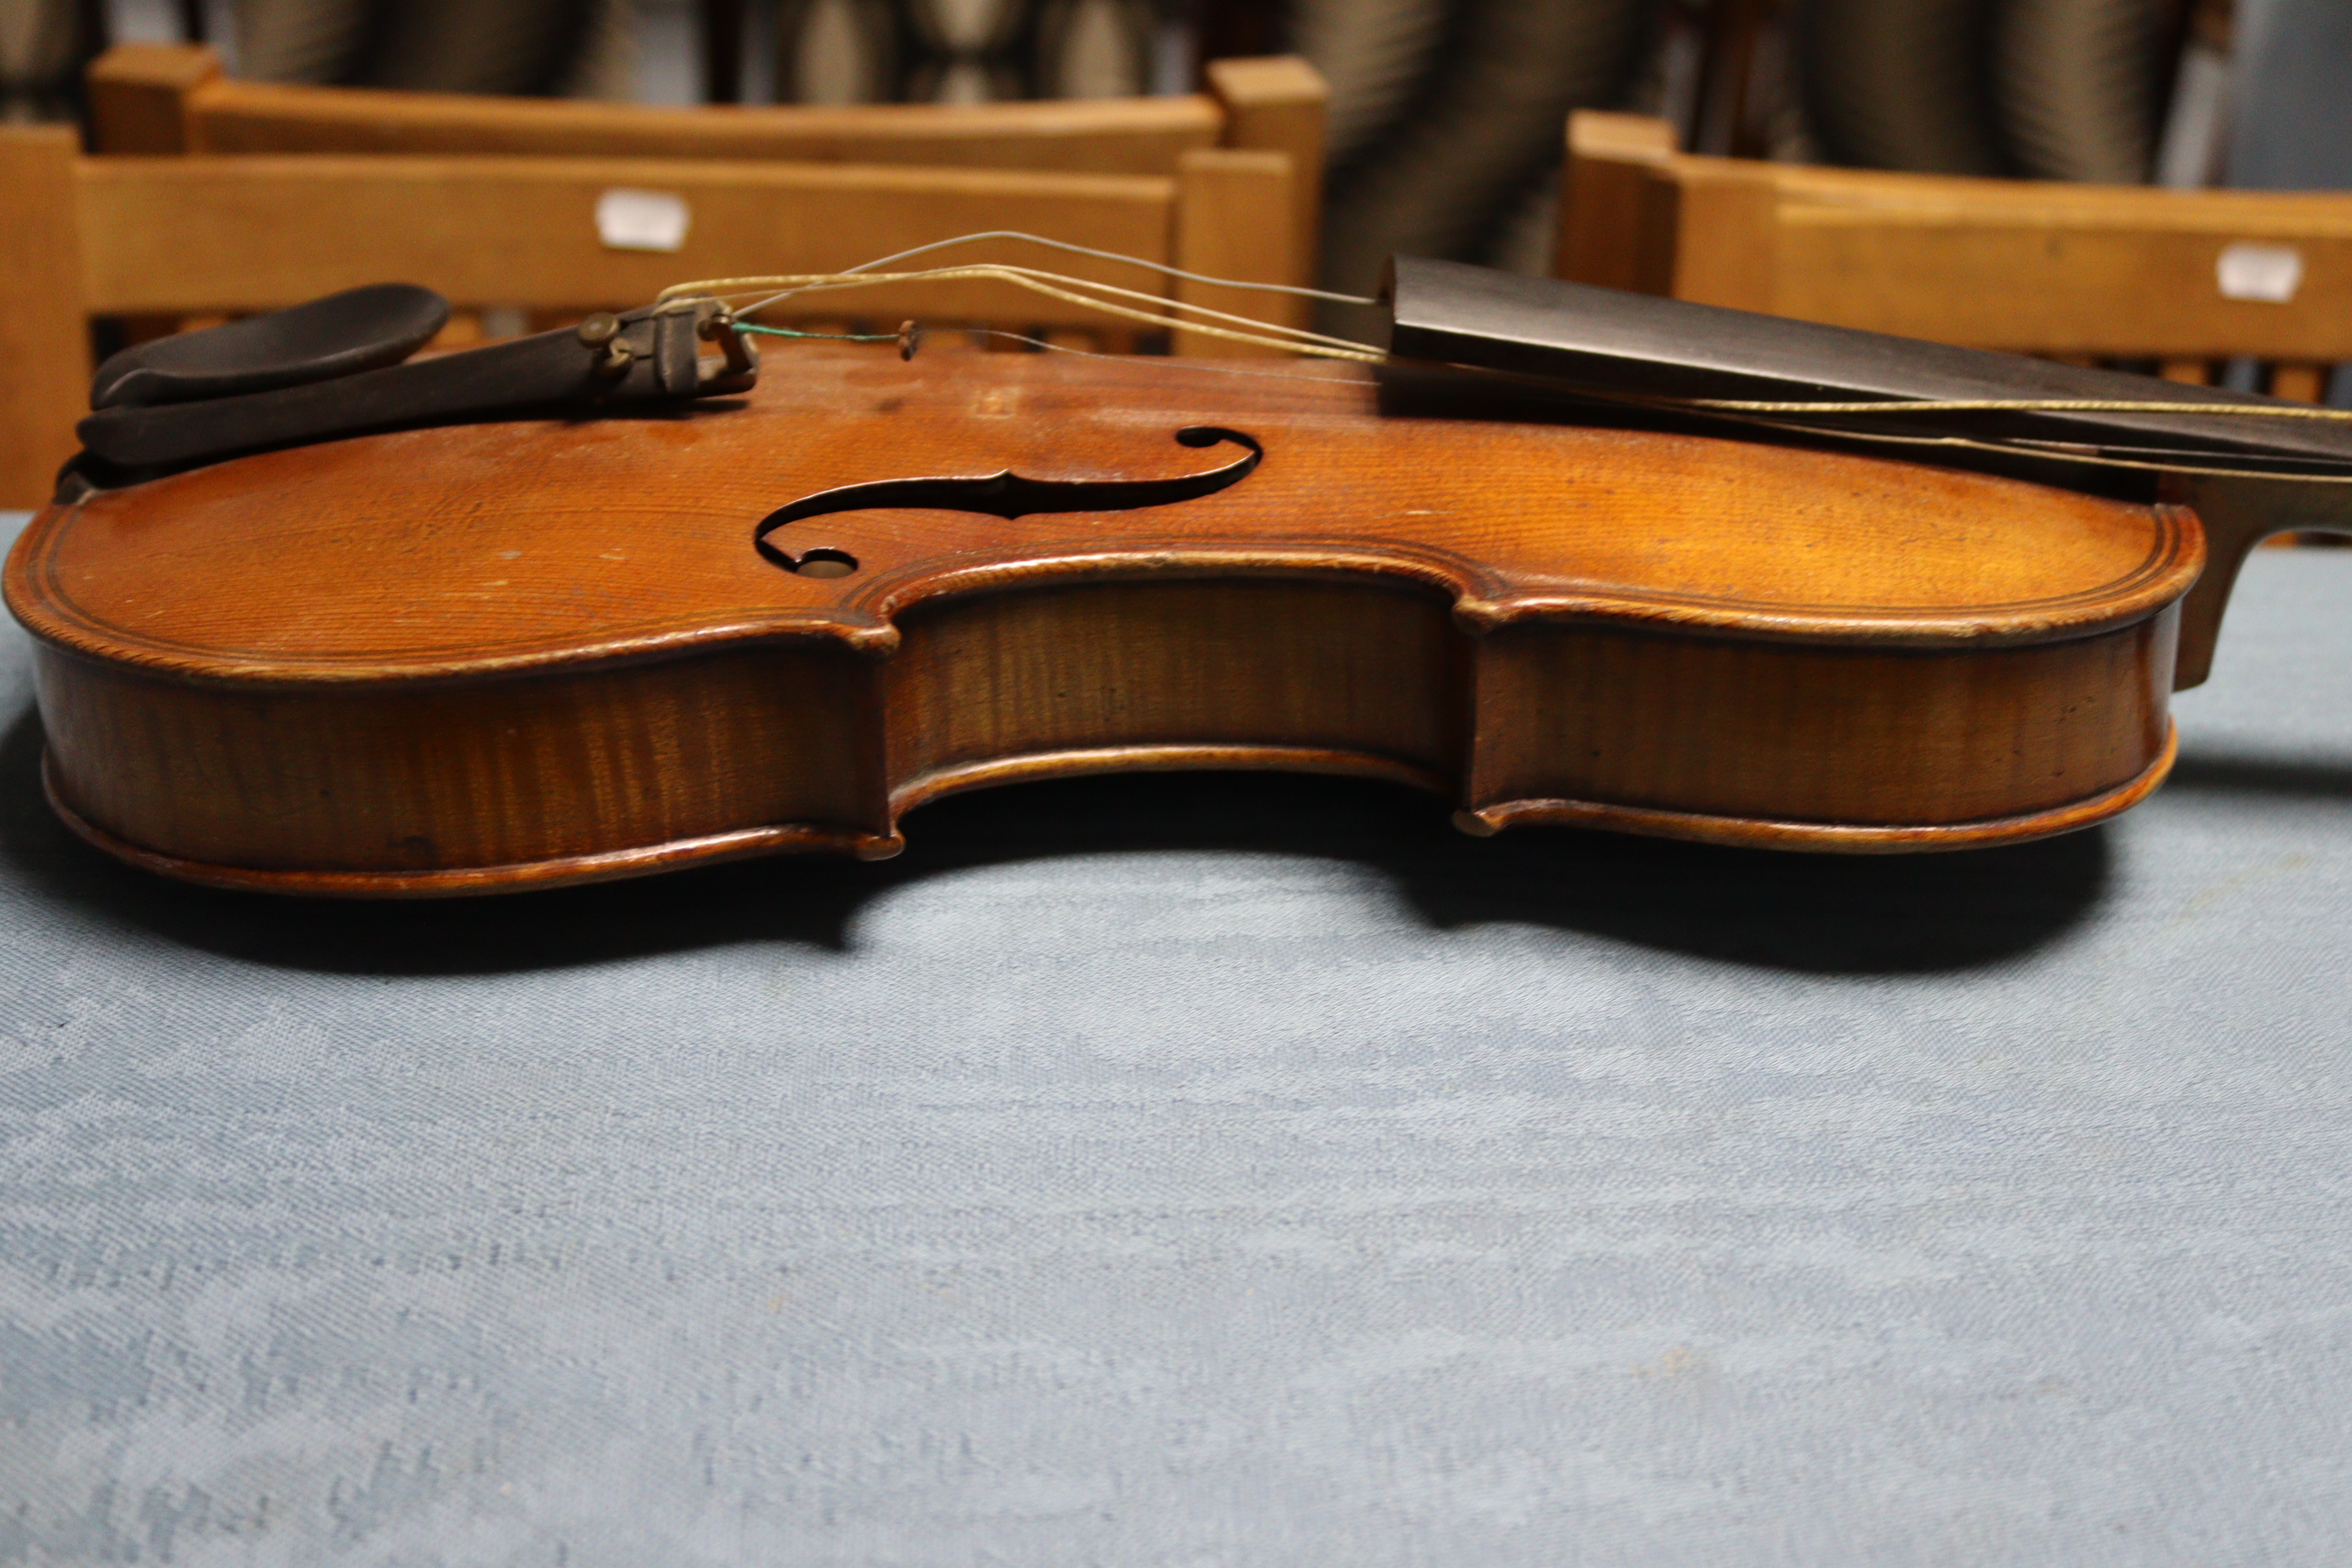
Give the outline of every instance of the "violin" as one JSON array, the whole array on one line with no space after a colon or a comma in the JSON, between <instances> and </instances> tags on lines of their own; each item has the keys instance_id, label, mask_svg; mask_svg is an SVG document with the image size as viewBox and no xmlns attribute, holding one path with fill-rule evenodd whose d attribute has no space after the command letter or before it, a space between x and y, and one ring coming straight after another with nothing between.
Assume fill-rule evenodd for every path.
<instances>
[{"instance_id":1,"label":"violin","mask_svg":"<svg viewBox=\"0 0 2352 1568\"><path fill-rule=\"evenodd\" d=\"M2000 845L2093 825L2147 796L2174 759L2168 693L2204 677L2235 563L2268 531L2343 524L2352 441L2340 426L2230 419L2222 394L1623 296L1401 259L1388 364L1209 362L798 346L758 364L723 308L693 300L437 360L407 357L438 324L421 290L304 307L310 316L163 341L102 370L80 458L7 560L6 603L36 639L47 797L82 838L152 871L215 886L312 895L404 897L515 890L794 850L892 856L911 811L951 792L1078 773L1183 769L1279 769L1381 778L1444 796L1471 834L1545 823L1804 851L1893 852ZM2097 483L2046 482L2083 454L2105 455ZM1924 412L1872 425L1874 403Z\"/></svg>"}]
</instances>

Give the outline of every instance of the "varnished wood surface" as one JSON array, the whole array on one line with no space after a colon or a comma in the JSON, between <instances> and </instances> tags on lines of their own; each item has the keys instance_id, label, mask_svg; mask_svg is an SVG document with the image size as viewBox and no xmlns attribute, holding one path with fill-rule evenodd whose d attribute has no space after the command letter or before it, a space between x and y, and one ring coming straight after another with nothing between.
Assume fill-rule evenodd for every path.
<instances>
[{"instance_id":1,"label":"varnished wood surface","mask_svg":"<svg viewBox=\"0 0 2352 1568\"><path fill-rule=\"evenodd\" d=\"M1284 283L1300 271L1296 159L1284 150L1196 148L1177 154L1173 174L1100 174L988 169L561 157L347 155L77 157L72 134L49 127L0 127L0 174L10 219L0 237L0 279L15 306L0 315L0 355L11 367L0 401L0 506L37 507L74 447L72 426L88 410L89 316L232 315L269 310L390 278L433 287L462 310L496 305L565 314L638 304L682 278L834 270L972 233L1017 230L1135 260L1110 260L1003 239L971 253L1161 295L1174 287L1156 266L1264 283ZM1098 329L1100 312L990 279L891 285L810 304L819 317L982 325L1021 332ZM614 188L662 192L684 203L688 224L675 253L617 249L604 245L594 214ZM1279 322L1297 316L1297 303L1279 294L1183 283L1178 292L1246 317Z\"/></svg>"},{"instance_id":2,"label":"varnished wood surface","mask_svg":"<svg viewBox=\"0 0 2352 1568\"><path fill-rule=\"evenodd\" d=\"M0 130L0 280L10 289L10 302L0 310L0 508L29 508L41 503L57 470L76 450L72 421L86 410L92 369L88 322L79 304L83 260L76 204L79 139L69 126L27 126Z\"/></svg>"},{"instance_id":3,"label":"varnished wood surface","mask_svg":"<svg viewBox=\"0 0 2352 1568\"><path fill-rule=\"evenodd\" d=\"M1292 282L1311 287L1316 281L1323 201L1329 88L1320 73L1302 57L1283 56L1214 59L1203 62L1202 79L1224 112L1223 145L1235 149L1280 153L1289 158L1293 177L1293 211L1288 241L1296 263Z\"/></svg>"},{"instance_id":4,"label":"varnished wood surface","mask_svg":"<svg viewBox=\"0 0 2352 1568\"><path fill-rule=\"evenodd\" d=\"M230 159L107 157L73 165L83 258L80 305L90 313L269 310L385 277L419 281L460 302L603 309L648 299L680 278L832 270L961 234L1010 228L1158 263L1170 260L1178 186L1171 176L1042 174L985 170L705 161L307 154ZM1095 325L1100 315L992 283L905 285L860 296L858 310L969 321L1008 319ZM599 197L614 187L666 192L687 204L690 222L677 252L620 251L602 245L594 216ZM1147 269L1007 243L992 255L1154 292L1159 283Z\"/></svg>"},{"instance_id":5,"label":"varnished wood surface","mask_svg":"<svg viewBox=\"0 0 2352 1568\"><path fill-rule=\"evenodd\" d=\"M2231 356L2270 358L2269 394L2307 403L2323 396L2327 364L2352 353L2352 198L2341 194L2171 190L1822 168L1678 153L1673 126L1653 118L1579 110L1569 121L1558 253L1560 276L1574 280L1958 345L2033 353L2070 363L2153 358L2165 380L2207 385ZM2275 533L2352 534L2352 511L2340 487L2175 476L2169 489L2193 500L2211 537L2213 567L2183 610L2178 687L2205 679L2230 585L2246 550ZM2227 298L2221 291L2221 262L2233 247L2262 247L2296 272L2283 299Z\"/></svg>"},{"instance_id":6,"label":"varnished wood surface","mask_svg":"<svg viewBox=\"0 0 2352 1568\"><path fill-rule=\"evenodd\" d=\"M1182 152L1218 145L1225 117L1217 100L1206 95L952 105L669 107L572 100L262 82L224 77L213 51L203 46L118 45L91 65L89 86L100 151L110 153L457 154L834 162L1104 174L1172 174Z\"/></svg>"},{"instance_id":7,"label":"varnished wood surface","mask_svg":"<svg viewBox=\"0 0 2352 1568\"><path fill-rule=\"evenodd\" d=\"M28 532L18 563L41 574L35 625L46 636L191 673L286 680L475 671L803 628L890 639L889 617L938 591L1126 572L1368 570L1427 584L1478 625L1578 611L1766 637L1976 646L2061 637L2151 614L2186 587L2197 558L2179 516L2006 480L1844 456L1647 432L1377 416L1370 376L1337 364L1248 378L1138 362L931 353L906 366L889 350L771 352L762 386L748 399L568 425L521 420L392 434L259 455L100 495ZM1179 447L1177 429L1223 424L1277 432L1258 471L1223 492L1172 507L1018 518L914 510L837 514L791 525L799 545L846 548L863 563L855 577L825 581L777 571L744 546L753 521L803 495L884 479L1019 474L1063 481L1160 478L1222 467L1237 450ZM273 592L186 594L185 584L264 582Z\"/></svg>"},{"instance_id":8,"label":"varnished wood surface","mask_svg":"<svg viewBox=\"0 0 2352 1568\"><path fill-rule=\"evenodd\" d=\"M2248 354L2299 366L2352 357L2352 196L2339 193L2185 190L1849 170L1677 153L1664 122L1579 111L1569 129L1559 254L1562 277L1678 298L1959 345L2026 353L2196 359ZM2229 247L2249 244L2293 251L2300 274L2285 300L2231 298L2222 294L2217 267Z\"/></svg>"},{"instance_id":9,"label":"varnished wood surface","mask_svg":"<svg viewBox=\"0 0 2352 1568\"><path fill-rule=\"evenodd\" d=\"M435 893L634 873L692 858L805 847L888 854L903 812L944 792L1023 778L1127 767L1272 766L1372 773L1450 793L1474 829L1546 819L1790 847L1890 850L2013 839L2076 826L2127 805L2163 774L2178 602L2203 560L2195 516L1861 458L1645 432L1381 416L1369 375L1332 366L1245 377L1155 363L828 352L772 354L761 391L736 405L570 426L526 421L385 435L229 461L45 512L9 560L8 602L38 637L53 795L92 838L181 876L316 892ZM779 542L848 552L858 570L830 580L782 572L751 550L752 526L782 504L841 485L925 476L1109 481L1206 471L1239 452L1178 446L1175 430L1206 424L1250 434L1266 453L1257 471L1212 496L1137 510L1019 516L918 509L839 512L787 524Z\"/></svg>"},{"instance_id":10,"label":"varnished wood surface","mask_svg":"<svg viewBox=\"0 0 2352 1568\"><path fill-rule=\"evenodd\" d=\"M1181 164L1175 206L1173 250L1182 269L1201 276L1267 281L1297 279L1310 262L1302 256L1298 231L1283 217L1296 213L1295 189L1304 182L1319 190L1319 179L1301 181L1293 157L1277 152L1207 150L1185 153ZM1167 282L1173 298L1229 315L1306 328L1311 313L1305 297L1171 279ZM1282 352L1179 328L1173 333L1175 353L1194 357L1283 358Z\"/></svg>"},{"instance_id":11,"label":"varnished wood surface","mask_svg":"<svg viewBox=\"0 0 2352 1568\"><path fill-rule=\"evenodd\" d=\"M956 104L780 105L680 108L569 100L258 82L226 77L217 53L204 45L117 44L89 66L88 83L95 150L110 154L333 153L721 159L1023 170L1039 173L1175 175L1185 154L1213 147L1284 153L1299 174L1290 235L1307 283L1319 215L1328 84L1307 61L1296 56L1216 59L1203 66L1203 94Z\"/></svg>"}]
</instances>

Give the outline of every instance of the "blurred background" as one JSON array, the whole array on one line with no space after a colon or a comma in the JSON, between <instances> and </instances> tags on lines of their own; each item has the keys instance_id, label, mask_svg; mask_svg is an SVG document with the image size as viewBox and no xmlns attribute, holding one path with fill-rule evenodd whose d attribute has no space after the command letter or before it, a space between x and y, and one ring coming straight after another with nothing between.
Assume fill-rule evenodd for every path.
<instances>
[{"instance_id":1,"label":"blurred background","mask_svg":"<svg viewBox=\"0 0 2352 1568\"><path fill-rule=\"evenodd\" d=\"M1450 257L1536 274L1552 270L1563 117L1579 106L1626 110L1671 121L1685 151L1883 169L2122 184L2321 189L2352 187L2352 6L2342 0L1290 0L1285 5L1225 0L0 0L0 91L8 121L72 120L81 112L83 67L112 42L205 40L234 75L257 79L670 103L944 101L1172 94L1193 90L1207 60L1296 52L1314 63L1331 85L1320 274L1328 287L1361 290L1392 250Z\"/></svg>"},{"instance_id":2,"label":"blurred background","mask_svg":"<svg viewBox=\"0 0 2352 1568\"><path fill-rule=\"evenodd\" d=\"M161 121L194 113L207 70L242 82L707 108L688 118L711 127L738 105L998 105L989 148L923 142L938 163L1045 168L1022 149L1024 100L1096 100L1093 116L1065 116L1050 167L1171 175L1176 142L1122 151L1108 100L1191 100L1215 125L1179 133L1235 149L1280 149L1297 180L1287 222L1252 209L1233 167L1182 186L1170 259L1211 274L1371 293L1386 258L1405 252L2352 407L2352 198L2248 195L2352 190L2352 0L0 0L0 108L8 121L79 121L93 152L205 151ZM648 142L602 110L606 131L531 150L884 163L918 155L868 115L856 137L819 128L784 150ZM506 145L496 127L400 145L351 121L400 114L389 98L344 99L342 140L245 142L240 149L491 152ZM287 300L138 312L87 302L95 352ZM562 300L461 300L453 344L578 319L577 287ZM1378 311L1327 303L1293 320L1368 342L1382 341ZM856 224L824 230L823 268L902 249ZM1168 333L1083 331L1062 345L1168 353ZM1139 255L1059 210L1028 220L1060 237ZM938 203L915 216L947 233L1023 226L991 211L956 220ZM1747 226L1707 217L1706 189L1748 185ZM1823 222L1850 226L1846 249L1798 258ZM1804 165L1891 172L1830 189ZM31 418L62 444L67 395ZM102 95L116 61L131 79L127 110ZM974 127L991 116L944 106L929 124ZM179 268L184 249L138 262L148 280ZM1177 353L1233 352L1233 345L1177 334ZM50 460L47 447L0 466L29 472ZM1053 338L1052 324L1024 318L992 323ZM922 306L927 326L980 316ZM1211 302L1258 315L1264 294Z\"/></svg>"}]
</instances>

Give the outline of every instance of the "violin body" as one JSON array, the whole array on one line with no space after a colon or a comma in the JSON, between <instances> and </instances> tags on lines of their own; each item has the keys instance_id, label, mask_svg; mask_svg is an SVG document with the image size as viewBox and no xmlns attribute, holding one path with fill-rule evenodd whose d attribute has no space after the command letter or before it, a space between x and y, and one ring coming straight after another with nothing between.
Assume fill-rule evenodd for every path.
<instances>
[{"instance_id":1,"label":"violin body","mask_svg":"<svg viewBox=\"0 0 2352 1568\"><path fill-rule=\"evenodd\" d=\"M1373 373L1349 367L1259 376L1042 354L777 355L749 396L628 418L509 420L371 435L236 458L52 506L26 531L6 566L8 605L37 638L50 799L81 835L124 859L198 882L309 894L409 896L513 889L786 850L894 854L907 812L950 791L1076 773L1271 767L1381 777L1446 795L1470 832L1544 822L1808 850L1896 851L1992 845L2078 828L2130 806L2166 773L2179 605L2205 560L2195 514L1866 457L1659 432L1383 414Z\"/></svg>"}]
</instances>

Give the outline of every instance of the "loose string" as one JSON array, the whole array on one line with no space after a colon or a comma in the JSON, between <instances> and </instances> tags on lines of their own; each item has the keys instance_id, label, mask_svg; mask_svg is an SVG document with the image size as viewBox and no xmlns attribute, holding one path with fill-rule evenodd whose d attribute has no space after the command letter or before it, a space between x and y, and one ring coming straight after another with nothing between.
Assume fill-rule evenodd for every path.
<instances>
[{"instance_id":1,"label":"loose string","mask_svg":"<svg viewBox=\"0 0 2352 1568\"><path fill-rule=\"evenodd\" d=\"M703 279L670 286L656 298L662 304L684 297L709 298L725 303L750 292L783 289L732 310L739 318L795 295L908 283L985 279L1001 281L1093 310L1164 329L1172 328L1310 356L1381 363L1388 354L1340 338L1234 314L1191 302L1030 268L995 263L896 273L850 272ZM1096 297L1104 293L1160 307L1156 311ZM1181 311L1209 320L1193 321L1160 312Z\"/></svg>"},{"instance_id":2,"label":"loose string","mask_svg":"<svg viewBox=\"0 0 2352 1568\"><path fill-rule=\"evenodd\" d=\"M989 337L1024 344L1043 351L1129 364L1143 363L1159 372L1189 372L1331 384L1355 380L1351 375L1314 375L1246 368L1225 362L1166 358L1092 351L1000 329L964 328L974 337ZM896 334L887 341L900 341Z\"/></svg>"},{"instance_id":3,"label":"loose string","mask_svg":"<svg viewBox=\"0 0 2352 1568\"><path fill-rule=\"evenodd\" d=\"M994 338L1042 351L1132 365L1142 364L1157 372L1184 372L1290 381L1330 385L1354 379L1347 376L1316 375L1247 368L1221 362L1172 359L1093 351L1000 329L967 327L956 329L972 337ZM898 332L866 333L814 332L737 321L733 330L751 334L795 339L900 344L903 354L911 339L919 342L923 335L911 321Z\"/></svg>"},{"instance_id":4,"label":"loose string","mask_svg":"<svg viewBox=\"0 0 2352 1568\"><path fill-rule=\"evenodd\" d=\"M1168 277L1197 282L1315 299L1339 303L1366 306L1377 305L1377 300L1298 286L1214 278L1181 269L1164 263L1086 247L1021 231L982 231L915 247L845 269L850 273L864 273L908 258L954 246L985 240L1010 239L1068 253L1143 268ZM754 310L792 295L786 292L749 309Z\"/></svg>"},{"instance_id":5,"label":"loose string","mask_svg":"<svg viewBox=\"0 0 2352 1568\"><path fill-rule=\"evenodd\" d=\"M1225 312L1183 300L1034 268L1003 264L969 264L886 274L877 268L950 246L989 239L1012 239L1144 268L1188 281L1369 306L1372 299L1287 285L1215 278L1156 262L1013 231L987 231L916 247L840 272L703 279L662 289L659 302L692 296L727 302L751 293L761 296L730 310L736 329L767 335L866 342L894 342L911 353L913 322L898 333L818 333L753 324L740 319L800 295L910 282L997 280L1112 317L1300 355L1372 364L1391 363L1391 354L1345 339ZM1936 399L1847 402L1655 397L1570 387L1553 381L1464 366L1454 368L1516 382L1533 381L1561 395L1662 411L1693 413L1793 434L1971 450L2137 470L2327 484L2352 483L2352 474L2284 473L2136 458L2021 438L1996 439L1827 429L1798 422L1806 417L1987 412L2175 414L2352 423L2352 411L2301 405L2077 398ZM1128 359L993 328L971 331L1047 351L1092 358ZM1162 361L1155 368L1298 380L1333 380L1225 365Z\"/></svg>"},{"instance_id":6,"label":"loose string","mask_svg":"<svg viewBox=\"0 0 2352 1568\"><path fill-rule=\"evenodd\" d=\"M2106 411L2128 413L2182 411L2305 417L2315 413L2335 418L2352 416L2352 411L2227 404L2205 405L2123 400L2032 399L1841 404L1715 399L1680 399L1581 389L1497 371L1498 378L1534 382L1564 400L1600 401L1650 411L1698 414L1780 433L1909 447L1933 447L2134 470L2209 477L2336 485L2352 484L2352 473L2299 473L2210 466L2173 458L2149 461L2026 438L1987 439L1949 435L1925 436L1812 426L1791 419L1767 416L1773 412L1865 414L1899 411Z\"/></svg>"},{"instance_id":7,"label":"loose string","mask_svg":"<svg viewBox=\"0 0 2352 1568\"><path fill-rule=\"evenodd\" d=\"M737 321L733 329L740 332L790 339L837 341L857 342L899 342L905 337L905 333L849 333L818 332Z\"/></svg>"},{"instance_id":8,"label":"loose string","mask_svg":"<svg viewBox=\"0 0 2352 1568\"><path fill-rule=\"evenodd\" d=\"M1910 400L1838 403L1802 401L1780 402L1723 399L1669 399L1685 406L1748 413L1829 415L2008 411L2220 415L2352 423L2352 410L2305 405L2256 405L2162 400L2037 398L2028 399Z\"/></svg>"},{"instance_id":9,"label":"loose string","mask_svg":"<svg viewBox=\"0 0 2352 1568\"><path fill-rule=\"evenodd\" d=\"M2300 473L2210 466L2174 459L2160 461L2123 458L2107 453L2052 447L2031 442L1988 440L1955 436L1917 437L1883 431L1828 430L1793 421L1734 414L1718 414L1730 421L1794 434L1906 446L1954 448L2133 470L2205 477L2333 485L2352 484L2352 473Z\"/></svg>"}]
</instances>

